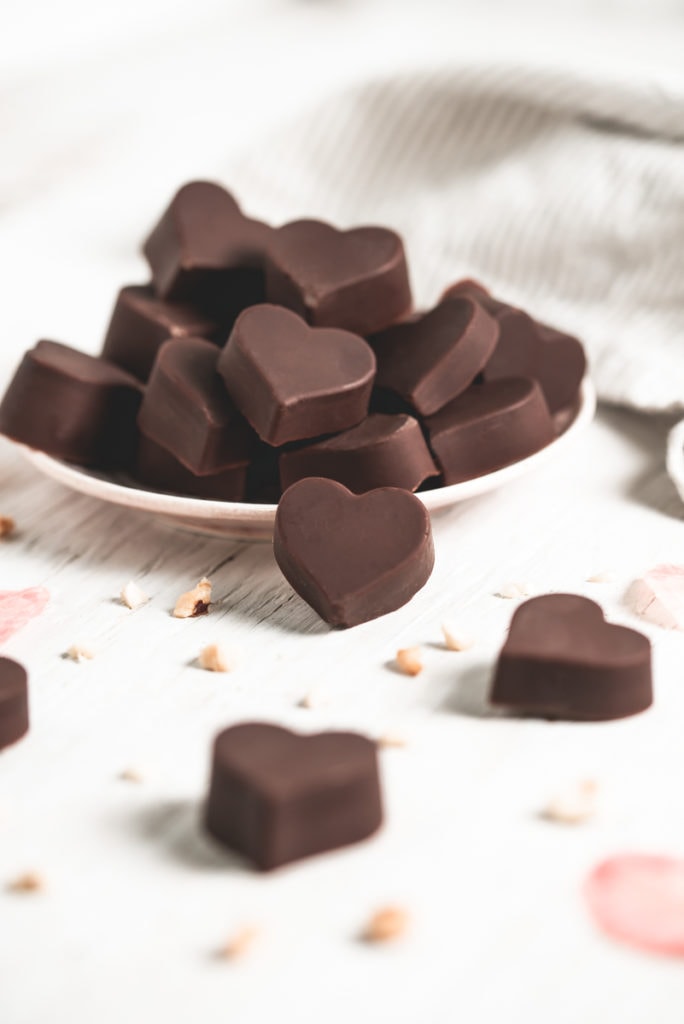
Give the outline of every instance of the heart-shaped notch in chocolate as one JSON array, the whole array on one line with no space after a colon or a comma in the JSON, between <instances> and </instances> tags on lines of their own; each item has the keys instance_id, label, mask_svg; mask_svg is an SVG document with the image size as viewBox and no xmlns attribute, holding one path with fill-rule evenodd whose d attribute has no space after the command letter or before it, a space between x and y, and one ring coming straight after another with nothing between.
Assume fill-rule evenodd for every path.
<instances>
[{"instance_id":1,"label":"heart-shaped notch in chocolate","mask_svg":"<svg viewBox=\"0 0 684 1024\"><path fill-rule=\"evenodd\" d=\"M282 307L262 303L247 310L238 317L227 344L219 358L218 369L235 404L262 439L272 446L338 432L356 425L366 416L376 368L375 357L363 338L344 330L311 328L297 315Z\"/></svg>"},{"instance_id":2,"label":"heart-shaped notch in chocolate","mask_svg":"<svg viewBox=\"0 0 684 1024\"><path fill-rule=\"evenodd\" d=\"M513 617L508 637L500 653L490 698L492 704L523 714L552 719L600 721L621 718L646 710L652 704L651 648L648 638L635 630L606 622L599 604L581 596L566 594L550 594L528 600L518 608Z\"/></svg>"},{"instance_id":3,"label":"heart-shaped notch in chocolate","mask_svg":"<svg viewBox=\"0 0 684 1024\"><path fill-rule=\"evenodd\" d=\"M272 724L248 723L229 728L219 734L214 743L210 786L206 810L206 826L209 833L227 847L246 856L262 870L269 870L290 862L365 839L377 830L383 821L376 744L364 736L348 732L330 732L304 736Z\"/></svg>"},{"instance_id":4,"label":"heart-shaped notch in chocolate","mask_svg":"<svg viewBox=\"0 0 684 1024\"><path fill-rule=\"evenodd\" d=\"M395 488L378 488L357 496L335 481L311 477L293 484L282 497L277 510L274 531L274 552L277 563L294 589L326 622L339 627L350 627L373 619L402 607L424 586L431 574L434 563L434 550L429 516L422 502L410 492Z\"/></svg>"},{"instance_id":5,"label":"heart-shaped notch in chocolate","mask_svg":"<svg viewBox=\"0 0 684 1024\"><path fill-rule=\"evenodd\" d=\"M295 311L314 326L343 328L364 336L387 327L410 312L412 301L405 251L400 236L386 228L370 226L342 231L325 222L314 220L299 220L285 225L275 231L269 248L266 269L266 291L267 301L285 306Z\"/></svg>"},{"instance_id":6,"label":"heart-shaped notch in chocolate","mask_svg":"<svg viewBox=\"0 0 684 1024\"><path fill-rule=\"evenodd\" d=\"M28 731L29 725L28 692L28 677L25 669L18 662L5 658L0 658L0 750L12 744L21 738Z\"/></svg>"}]
</instances>

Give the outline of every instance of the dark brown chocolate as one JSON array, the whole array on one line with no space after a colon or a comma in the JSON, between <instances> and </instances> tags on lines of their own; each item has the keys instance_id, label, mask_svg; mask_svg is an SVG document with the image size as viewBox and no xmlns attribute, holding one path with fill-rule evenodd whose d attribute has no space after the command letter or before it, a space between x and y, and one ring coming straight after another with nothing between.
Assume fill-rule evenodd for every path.
<instances>
[{"instance_id":1,"label":"dark brown chocolate","mask_svg":"<svg viewBox=\"0 0 684 1024\"><path fill-rule=\"evenodd\" d=\"M299 735L272 724L250 723L231 727L219 734L214 743L210 786L206 810L206 827L210 834L227 847L246 856L261 870L270 870L297 860L354 843L371 836L382 824L382 808L376 746L371 740L351 732L330 732L311 735Z\"/></svg>"},{"instance_id":2,"label":"dark brown chocolate","mask_svg":"<svg viewBox=\"0 0 684 1024\"><path fill-rule=\"evenodd\" d=\"M0 404L0 432L14 440L69 462L102 469L129 466L137 443L136 419L142 396L142 386L136 378L111 363L53 341L41 341L25 354Z\"/></svg>"},{"instance_id":3,"label":"dark brown chocolate","mask_svg":"<svg viewBox=\"0 0 684 1024\"><path fill-rule=\"evenodd\" d=\"M364 340L350 332L334 329L313 329L294 313L281 307L263 304L245 311L241 314L219 359L218 368L236 405L263 440L273 446L341 431L358 423L366 417L375 371L375 357Z\"/></svg>"},{"instance_id":4,"label":"dark brown chocolate","mask_svg":"<svg viewBox=\"0 0 684 1024\"><path fill-rule=\"evenodd\" d=\"M201 339L168 340L161 348L153 369L139 413L138 422L141 433L165 448L190 471L199 475L213 474L248 461L256 440L252 431L229 398L217 369L219 351L216 346Z\"/></svg>"},{"instance_id":5,"label":"dark brown chocolate","mask_svg":"<svg viewBox=\"0 0 684 1024\"><path fill-rule=\"evenodd\" d=\"M549 444L554 439L554 425L537 381L527 378L513 377L473 386L448 405L424 421L430 446L440 468L446 485L454 484L492 472L528 456Z\"/></svg>"},{"instance_id":6,"label":"dark brown chocolate","mask_svg":"<svg viewBox=\"0 0 684 1024\"><path fill-rule=\"evenodd\" d=\"M283 490L298 480L308 477L325 477L337 480L356 494L380 487L398 487L414 492L425 480L439 473L430 454L418 422L408 415L393 415L372 414L357 426L328 439L291 451L284 452L280 457L280 477Z\"/></svg>"},{"instance_id":7,"label":"dark brown chocolate","mask_svg":"<svg viewBox=\"0 0 684 1024\"><path fill-rule=\"evenodd\" d=\"M417 318L394 326L370 339L378 364L376 383L378 387L392 392L408 403L421 415L431 415L463 392L488 362L497 344L499 332L496 320L479 304L467 297L446 300L428 313Z\"/></svg>"},{"instance_id":8,"label":"dark brown chocolate","mask_svg":"<svg viewBox=\"0 0 684 1024\"><path fill-rule=\"evenodd\" d=\"M147 381L160 346L169 338L194 337L216 340L219 329L215 322L188 306L167 302L158 298L150 286L137 286L131 285L121 289L117 298L103 346L102 357L128 371L142 381Z\"/></svg>"},{"instance_id":9,"label":"dark brown chocolate","mask_svg":"<svg viewBox=\"0 0 684 1024\"><path fill-rule=\"evenodd\" d=\"M18 662L5 658L0 658L0 750L11 745L24 736L29 728L28 685L28 678L26 670Z\"/></svg>"},{"instance_id":10,"label":"dark brown chocolate","mask_svg":"<svg viewBox=\"0 0 684 1024\"><path fill-rule=\"evenodd\" d=\"M267 301L289 307L314 326L342 328L363 335L379 331L406 315L411 310L412 300L404 247L401 239L394 231L379 227L362 227L341 231L322 221L300 220L285 225L275 232L269 250L266 274Z\"/></svg>"},{"instance_id":11,"label":"dark brown chocolate","mask_svg":"<svg viewBox=\"0 0 684 1024\"><path fill-rule=\"evenodd\" d=\"M209 474L197 475L189 470L165 448L141 434L138 449L134 475L137 481L152 490L219 501L243 501L246 495L246 482L248 466L246 462L235 464L232 459L227 467Z\"/></svg>"},{"instance_id":12,"label":"dark brown chocolate","mask_svg":"<svg viewBox=\"0 0 684 1024\"><path fill-rule=\"evenodd\" d=\"M240 311L250 305L264 300L264 257L273 232L268 225L245 216L232 196L217 183L194 180L178 191L142 248L151 268L155 289L162 298L192 305L229 326Z\"/></svg>"},{"instance_id":13,"label":"dark brown chocolate","mask_svg":"<svg viewBox=\"0 0 684 1024\"><path fill-rule=\"evenodd\" d=\"M552 719L578 720L608 720L625 717L646 710L652 704L651 649L649 641L644 635L632 629L607 623L598 604L582 596L566 594L550 594L528 600L517 609L512 619L508 638L499 656L490 699L492 703L522 714Z\"/></svg>"},{"instance_id":14,"label":"dark brown chocolate","mask_svg":"<svg viewBox=\"0 0 684 1024\"><path fill-rule=\"evenodd\" d=\"M434 562L434 550L429 517L424 505L410 492L395 488L381 488L357 496L335 481L318 478L307 478L292 485L283 495L277 509L274 532L274 554L279 566L294 589L326 622L339 627L353 626L393 611L406 604L429 580Z\"/></svg>"}]
</instances>

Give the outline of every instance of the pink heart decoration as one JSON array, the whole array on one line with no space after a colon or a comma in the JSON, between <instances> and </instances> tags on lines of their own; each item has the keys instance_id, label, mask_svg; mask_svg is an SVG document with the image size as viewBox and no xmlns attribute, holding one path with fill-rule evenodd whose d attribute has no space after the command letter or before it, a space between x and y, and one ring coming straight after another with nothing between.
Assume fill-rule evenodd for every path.
<instances>
[{"instance_id":1,"label":"pink heart decoration","mask_svg":"<svg viewBox=\"0 0 684 1024\"><path fill-rule=\"evenodd\" d=\"M17 591L0 591L0 645L6 641L23 627L33 618L41 614L45 608L50 598L49 592L44 587L35 587Z\"/></svg>"}]
</instances>

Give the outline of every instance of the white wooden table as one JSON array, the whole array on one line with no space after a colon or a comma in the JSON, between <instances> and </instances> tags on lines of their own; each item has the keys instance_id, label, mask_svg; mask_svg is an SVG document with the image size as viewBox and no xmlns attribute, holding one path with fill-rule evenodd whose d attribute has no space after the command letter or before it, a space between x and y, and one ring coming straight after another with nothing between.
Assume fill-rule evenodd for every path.
<instances>
[{"instance_id":1,"label":"white wooden table","mask_svg":"<svg viewBox=\"0 0 684 1024\"><path fill-rule=\"evenodd\" d=\"M2 650L30 668L33 724L29 737L0 757L0 880L34 869L45 877L44 893L0 895L0 1018L8 1024L221 1021L262 1022L287 1008L287 1020L469 1021L680 1022L684 977L682 965L620 948L595 932L580 898L585 873L605 854L632 849L680 853L684 848L680 793L683 764L682 636L645 627L655 645L656 706L644 716L612 724L569 725L488 717L484 697L514 603L493 595L510 579L594 596L615 621L634 623L621 598L632 577L655 562L684 558L681 507L661 468L665 424L607 410L559 461L497 494L464 504L435 521L437 565L429 585L407 608L350 632L329 632L281 580L268 545L241 545L172 531L136 514L100 505L37 477L6 444L0 447L0 513L15 516L19 534L0 548L1 589L46 585L51 605ZM212 735L226 724L251 719L277 721L302 730L336 727L405 734L407 747L381 753L388 819L381 835L367 843L262 877L215 848L197 827ZM538 811L566 782L588 777L600 782L603 808L593 823L572 829L539 820ZM356 939L369 913L386 902L404 906L413 917L409 934L392 948L369 948ZM220 602L205 619L179 621L169 615L176 596L206 573ZM240 667L229 676L204 673L193 662L202 644L217 639L240 651ZM245 958L228 964L213 954L242 924L259 925L261 938ZM399 646L424 644L426 670L415 679L398 675L387 666ZM441 650L440 624L445 619L474 634L478 641L467 654ZM116 601L120 587L132 577L153 597L149 605L132 613ZM77 665L61 656L77 640L93 648L95 659ZM616 581L592 585L586 577L611 567ZM128 768L141 773L139 785L118 778ZM309 692L318 696L318 708L297 706Z\"/></svg>"}]
</instances>

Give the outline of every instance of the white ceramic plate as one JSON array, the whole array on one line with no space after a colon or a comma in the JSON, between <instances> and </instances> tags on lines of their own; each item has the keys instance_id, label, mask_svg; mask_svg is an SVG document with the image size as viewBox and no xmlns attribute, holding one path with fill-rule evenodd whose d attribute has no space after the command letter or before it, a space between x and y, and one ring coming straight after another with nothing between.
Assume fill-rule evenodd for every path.
<instances>
[{"instance_id":1,"label":"white ceramic plate","mask_svg":"<svg viewBox=\"0 0 684 1024\"><path fill-rule=\"evenodd\" d=\"M276 506L270 505L206 500L149 491L117 481L111 477L65 463L43 453L18 445L24 455L40 472L74 490L107 502L151 513L175 525L210 534L245 540L269 540L272 536ZM555 456L593 417L596 405L595 391L590 379L584 378L578 409L572 421L557 439L539 452L495 472L464 482L417 494L431 513L467 499L495 489L535 468Z\"/></svg>"}]
</instances>

